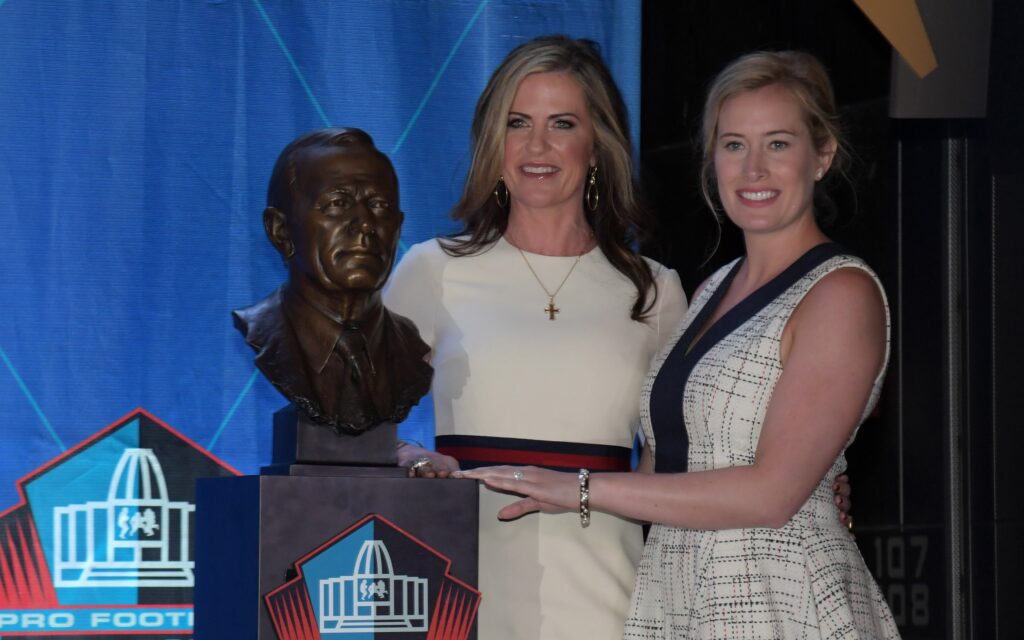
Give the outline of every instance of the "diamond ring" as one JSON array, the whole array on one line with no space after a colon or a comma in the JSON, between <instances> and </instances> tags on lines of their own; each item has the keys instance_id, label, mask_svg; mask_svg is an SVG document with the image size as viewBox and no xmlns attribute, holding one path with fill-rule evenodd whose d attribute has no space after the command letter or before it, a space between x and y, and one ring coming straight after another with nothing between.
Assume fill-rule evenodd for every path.
<instances>
[{"instance_id":1,"label":"diamond ring","mask_svg":"<svg viewBox=\"0 0 1024 640\"><path fill-rule=\"evenodd\" d=\"M522 471L517 470L512 473L512 475L513 479L517 481L523 479L524 475Z\"/></svg>"}]
</instances>

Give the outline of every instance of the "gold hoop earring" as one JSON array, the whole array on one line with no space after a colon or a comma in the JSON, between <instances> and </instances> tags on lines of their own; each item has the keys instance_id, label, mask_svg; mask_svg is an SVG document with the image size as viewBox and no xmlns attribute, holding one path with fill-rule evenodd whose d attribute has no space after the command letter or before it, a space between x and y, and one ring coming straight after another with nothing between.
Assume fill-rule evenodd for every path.
<instances>
[{"instance_id":1,"label":"gold hoop earring","mask_svg":"<svg viewBox=\"0 0 1024 640\"><path fill-rule=\"evenodd\" d=\"M510 194L502 176L499 176L496 186L493 192L496 201L499 207L503 209L509 206Z\"/></svg>"},{"instance_id":2,"label":"gold hoop earring","mask_svg":"<svg viewBox=\"0 0 1024 640\"><path fill-rule=\"evenodd\" d=\"M585 192L585 197L584 199L588 210L592 212L597 210L599 203L599 194L596 183L597 167L592 165L589 170L589 176Z\"/></svg>"}]
</instances>

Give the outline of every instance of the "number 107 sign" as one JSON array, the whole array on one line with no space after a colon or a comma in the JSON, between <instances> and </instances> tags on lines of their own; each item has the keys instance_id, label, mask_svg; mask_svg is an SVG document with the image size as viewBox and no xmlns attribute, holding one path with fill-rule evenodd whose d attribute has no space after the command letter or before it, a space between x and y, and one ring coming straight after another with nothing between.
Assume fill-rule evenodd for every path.
<instances>
[{"instance_id":1,"label":"number 107 sign","mask_svg":"<svg viewBox=\"0 0 1024 640\"><path fill-rule=\"evenodd\" d=\"M858 544L869 568L886 598L897 625L906 639L942 637L945 623L945 582L943 560L944 534L939 527L892 531L878 530L869 532L857 531Z\"/></svg>"}]
</instances>

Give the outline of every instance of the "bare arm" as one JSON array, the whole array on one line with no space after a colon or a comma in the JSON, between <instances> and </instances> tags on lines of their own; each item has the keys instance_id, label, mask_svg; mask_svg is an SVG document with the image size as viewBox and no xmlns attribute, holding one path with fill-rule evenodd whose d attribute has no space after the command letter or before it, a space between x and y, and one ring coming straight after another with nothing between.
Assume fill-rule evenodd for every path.
<instances>
[{"instance_id":1,"label":"bare arm","mask_svg":"<svg viewBox=\"0 0 1024 640\"><path fill-rule=\"evenodd\" d=\"M650 474L654 472L652 455L649 446L645 444L642 449L638 464L634 472L639 473Z\"/></svg>"},{"instance_id":2,"label":"bare arm","mask_svg":"<svg viewBox=\"0 0 1024 640\"><path fill-rule=\"evenodd\" d=\"M686 527L710 529L784 525L807 500L858 424L865 403L885 356L885 312L875 283L864 273L846 268L828 275L811 290L793 315L788 326L788 348L783 354L784 370L775 387L761 433L754 465L680 474L594 474L590 481L590 507L635 519ZM564 474L528 467L520 480L514 480L510 469L498 467L461 473L484 480L490 487L530 496L527 500L511 504L501 513L502 517L515 517L532 510L577 509L578 485L575 474Z\"/></svg>"}]
</instances>

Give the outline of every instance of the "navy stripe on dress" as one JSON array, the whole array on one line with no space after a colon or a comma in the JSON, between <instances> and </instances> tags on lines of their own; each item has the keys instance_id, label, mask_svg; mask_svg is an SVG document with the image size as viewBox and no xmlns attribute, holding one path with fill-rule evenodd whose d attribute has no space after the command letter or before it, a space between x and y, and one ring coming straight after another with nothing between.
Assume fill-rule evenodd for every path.
<instances>
[{"instance_id":1,"label":"navy stripe on dress","mask_svg":"<svg viewBox=\"0 0 1024 640\"><path fill-rule=\"evenodd\" d=\"M495 465L535 465L555 470L575 472L581 468L586 468L592 471L630 471L632 449L621 446L482 436L445 435L435 437L435 447L438 452L452 457L459 461L461 468L466 469Z\"/></svg>"},{"instance_id":2,"label":"navy stripe on dress","mask_svg":"<svg viewBox=\"0 0 1024 640\"><path fill-rule=\"evenodd\" d=\"M849 253L836 243L824 243L814 246L778 275L754 291L726 312L694 343L694 338L704 326L725 295L745 258L738 260L684 332L662 365L652 385L650 401L650 418L656 441L654 467L656 473L676 473L686 471L689 440L682 410L682 395L690 375L697 362L716 344L756 314L806 274L830 258Z\"/></svg>"}]
</instances>

